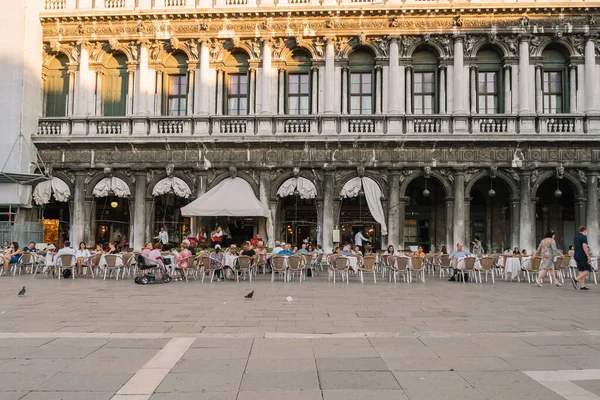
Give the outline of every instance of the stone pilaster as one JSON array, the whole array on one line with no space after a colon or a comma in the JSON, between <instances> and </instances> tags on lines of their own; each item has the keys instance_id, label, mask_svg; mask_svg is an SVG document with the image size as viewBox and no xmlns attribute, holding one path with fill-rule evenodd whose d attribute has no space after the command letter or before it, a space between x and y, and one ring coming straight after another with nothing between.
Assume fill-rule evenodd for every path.
<instances>
[{"instance_id":1,"label":"stone pilaster","mask_svg":"<svg viewBox=\"0 0 600 400\"><path fill-rule=\"evenodd\" d=\"M324 114L331 114L335 113L335 102L336 94L334 93L335 73L335 57L334 42L333 38L327 38L325 50L325 73L324 108Z\"/></svg>"},{"instance_id":2,"label":"stone pilaster","mask_svg":"<svg viewBox=\"0 0 600 400\"><path fill-rule=\"evenodd\" d=\"M446 246L449 253L455 249L456 243L454 243L454 225L453 227L454 219L454 197L445 197L446 217Z\"/></svg>"},{"instance_id":3,"label":"stone pilaster","mask_svg":"<svg viewBox=\"0 0 600 400\"><path fill-rule=\"evenodd\" d=\"M134 210L134 219L132 241L132 247L136 250L142 249L145 241L146 213L146 171L139 171L135 173L135 187Z\"/></svg>"},{"instance_id":4,"label":"stone pilaster","mask_svg":"<svg viewBox=\"0 0 600 400\"><path fill-rule=\"evenodd\" d=\"M211 101L209 97L209 87L211 79L210 74L210 65L209 50L207 41L204 40L198 43L199 49L199 61L198 66L196 69L196 79L197 85L195 85L194 92L195 103L194 110L196 115L208 115Z\"/></svg>"},{"instance_id":5,"label":"stone pilaster","mask_svg":"<svg viewBox=\"0 0 600 400\"><path fill-rule=\"evenodd\" d=\"M399 72L399 47L397 38L392 37L389 42L389 85L385 88L380 89L388 91L388 113L393 114L399 114L399 102L398 97L401 92L399 82L402 76Z\"/></svg>"},{"instance_id":6,"label":"stone pilaster","mask_svg":"<svg viewBox=\"0 0 600 400\"><path fill-rule=\"evenodd\" d=\"M465 175L464 170L460 169L454 171L454 201L453 224L454 231L453 236L453 249L457 243L464 243L465 235Z\"/></svg>"},{"instance_id":7,"label":"stone pilaster","mask_svg":"<svg viewBox=\"0 0 600 400\"><path fill-rule=\"evenodd\" d=\"M510 231L511 235L509 244L511 248L517 247L519 246L520 234L519 230L520 228L520 201L519 197L513 197L509 199L510 227Z\"/></svg>"},{"instance_id":8,"label":"stone pilaster","mask_svg":"<svg viewBox=\"0 0 600 400\"><path fill-rule=\"evenodd\" d=\"M404 222L404 213L400 214L400 175L398 171L392 171L388 177L389 186L388 203L388 221L387 223L388 233L387 237L388 241L388 245L393 245L397 250L401 239L403 241L400 236L400 227Z\"/></svg>"},{"instance_id":9,"label":"stone pilaster","mask_svg":"<svg viewBox=\"0 0 600 400\"><path fill-rule=\"evenodd\" d=\"M529 43L530 37L526 35L520 36L519 47L519 65L518 67L519 77L518 81L519 85L519 113L530 113L529 100L529 67L530 69L529 60Z\"/></svg>"},{"instance_id":10,"label":"stone pilaster","mask_svg":"<svg viewBox=\"0 0 600 400\"><path fill-rule=\"evenodd\" d=\"M520 171L520 211L519 230L520 234L519 243L519 247L526 250L531 253L535 248L535 221L532 208L531 177L531 172L527 170Z\"/></svg>"},{"instance_id":11,"label":"stone pilaster","mask_svg":"<svg viewBox=\"0 0 600 400\"><path fill-rule=\"evenodd\" d=\"M588 36L586 39L584 52L585 56L584 66L585 70L585 112L588 114L598 113L597 96L598 96L596 92L598 83L596 69L595 36Z\"/></svg>"},{"instance_id":12,"label":"stone pilaster","mask_svg":"<svg viewBox=\"0 0 600 400\"><path fill-rule=\"evenodd\" d=\"M269 196L271 189L271 184L268 172L261 172L260 177L259 194L259 198L260 202L264 204L266 208L269 207ZM258 232L263 239L275 241L275 238L267 237L267 220L264 218L258 218ZM272 221L275 228L275 218L272 214Z\"/></svg>"},{"instance_id":13,"label":"stone pilaster","mask_svg":"<svg viewBox=\"0 0 600 400\"><path fill-rule=\"evenodd\" d=\"M273 78L272 63L272 58L271 39L263 39L261 75L262 79L261 96L261 114L272 114L271 103L271 87Z\"/></svg>"},{"instance_id":14,"label":"stone pilaster","mask_svg":"<svg viewBox=\"0 0 600 400\"><path fill-rule=\"evenodd\" d=\"M598 219L599 215L598 210L598 190L599 192L598 183L599 171L589 171L587 174L587 196L586 219L586 225L588 229L588 241L592 254L596 255L600 254L600 243L599 238L600 236L598 232L599 226Z\"/></svg>"},{"instance_id":15,"label":"stone pilaster","mask_svg":"<svg viewBox=\"0 0 600 400\"><path fill-rule=\"evenodd\" d=\"M322 244L325 253L331 253L333 246L334 213L334 199L335 195L334 192L335 184L333 171L324 171L324 187L323 210L323 220L322 224L323 228L323 240Z\"/></svg>"},{"instance_id":16,"label":"stone pilaster","mask_svg":"<svg viewBox=\"0 0 600 400\"><path fill-rule=\"evenodd\" d=\"M85 179L86 175L84 171L77 171L75 174L75 189L73 205L73 209L71 225L71 235L73 248L76 248L80 242L84 241L84 228L87 224L85 216Z\"/></svg>"}]
</instances>

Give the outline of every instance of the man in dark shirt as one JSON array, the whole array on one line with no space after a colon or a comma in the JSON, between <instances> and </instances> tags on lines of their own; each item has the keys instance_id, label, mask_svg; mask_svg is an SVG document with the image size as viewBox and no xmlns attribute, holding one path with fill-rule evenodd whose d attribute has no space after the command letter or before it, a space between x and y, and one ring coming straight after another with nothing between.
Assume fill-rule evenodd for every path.
<instances>
[{"instance_id":1,"label":"man in dark shirt","mask_svg":"<svg viewBox=\"0 0 600 400\"><path fill-rule=\"evenodd\" d=\"M256 254L249 241L245 241L243 245L243 249L241 253L239 254L251 257L253 261L256 259Z\"/></svg>"},{"instance_id":2,"label":"man in dark shirt","mask_svg":"<svg viewBox=\"0 0 600 400\"><path fill-rule=\"evenodd\" d=\"M574 258L577 264L577 267L579 271L579 275L575 278L571 279L574 288L584 291L590 290L585 285L585 278L591 273L591 254L587 240L587 229L584 225L578 228L578 234L574 238Z\"/></svg>"}]
</instances>

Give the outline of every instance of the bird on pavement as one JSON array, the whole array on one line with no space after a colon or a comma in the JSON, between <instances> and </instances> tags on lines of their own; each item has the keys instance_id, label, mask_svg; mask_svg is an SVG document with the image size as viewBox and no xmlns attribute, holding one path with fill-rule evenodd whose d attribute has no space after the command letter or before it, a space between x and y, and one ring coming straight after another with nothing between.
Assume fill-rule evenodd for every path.
<instances>
[{"instance_id":1,"label":"bird on pavement","mask_svg":"<svg viewBox=\"0 0 600 400\"><path fill-rule=\"evenodd\" d=\"M254 291L251 292L244 296L247 299L252 299L254 294Z\"/></svg>"},{"instance_id":2,"label":"bird on pavement","mask_svg":"<svg viewBox=\"0 0 600 400\"><path fill-rule=\"evenodd\" d=\"M26 291L25 288L25 286L19 291L18 296L24 296Z\"/></svg>"}]
</instances>

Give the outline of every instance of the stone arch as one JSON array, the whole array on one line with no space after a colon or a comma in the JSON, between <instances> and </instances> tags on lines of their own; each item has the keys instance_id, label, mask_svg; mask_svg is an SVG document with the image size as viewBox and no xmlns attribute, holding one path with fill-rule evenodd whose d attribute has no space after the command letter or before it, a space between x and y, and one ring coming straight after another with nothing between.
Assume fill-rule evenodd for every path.
<instances>
[{"instance_id":1,"label":"stone arch","mask_svg":"<svg viewBox=\"0 0 600 400\"><path fill-rule=\"evenodd\" d=\"M519 194L519 188L516 182L512 179L510 175L502 171L496 171L496 178L500 178L509 186L510 192L510 197L517 197ZM466 185L465 192L465 196L468 198L475 184L480 180L485 177L490 176L490 170L484 170L478 172L473 175Z\"/></svg>"},{"instance_id":2,"label":"stone arch","mask_svg":"<svg viewBox=\"0 0 600 400\"><path fill-rule=\"evenodd\" d=\"M168 52L165 53L162 58L159 62L162 66L166 67L168 65L170 58L172 58L177 61L177 65L183 65L187 68L188 63L190 59L187 53L184 51L180 49L175 49L174 51ZM178 60L178 54L182 54L185 58L185 64L182 63L180 64L180 60Z\"/></svg>"},{"instance_id":3,"label":"stone arch","mask_svg":"<svg viewBox=\"0 0 600 400\"><path fill-rule=\"evenodd\" d=\"M188 186L192 192L190 199L195 199L197 191L195 185L189 175L185 174L180 171L176 171L178 172L174 172L172 176L183 180ZM155 175L147 186L145 196L148 200L153 198L152 192L155 186L162 180L168 176L166 172Z\"/></svg>"},{"instance_id":4,"label":"stone arch","mask_svg":"<svg viewBox=\"0 0 600 400\"><path fill-rule=\"evenodd\" d=\"M582 55L580 53L576 48L571 42L562 37L558 39L552 37L546 36L542 36L537 46L538 47L533 47L531 55L533 57L541 57L545 49L551 46L555 46L559 50L563 52L566 58L578 57Z\"/></svg>"},{"instance_id":5,"label":"stone arch","mask_svg":"<svg viewBox=\"0 0 600 400\"><path fill-rule=\"evenodd\" d=\"M493 41L493 42L488 39L480 40L475 43L471 51L471 57L476 58L479 51L483 49L490 49L497 52L500 56L501 59L505 57L509 57L511 54L506 44L500 41Z\"/></svg>"},{"instance_id":6,"label":"stone arch","mask_svg":"<svg viewBox=\"0 0 600 400\"><path fill-rule=\"evenodd\" d=\"M446 53L444 49L438 43L434 41L427 41L423 39L416 41L409 46L406 51L406 58L412 58L415 52L423 48L432 51L440 60L443 56L448 57L450 56L445 54Z\"/></svg>"},{"instance_id":7,"label":"stone arch","mask_svg":"<svg viewBox=\"0 0 600 400\"><path fill-rule=\"evenodd\" d=\"M124 54L127 58L127 62L130 63L137 62L138 54L137 46L135 42L123 43L112 39L98 47L96 45L90 49L90 57L91 61L101 62L104 66L106 62L106 57L104 56L115 54Z\"/></svg>"},{"instance_id":8,"label":"stone arch","mask_svg":"<svg viewBox=\"0 0 600 400\"><path fill-rule=\"evenodd\" d=\"M238 170L236 176L245 180L249 183L256 197L259 198L260 194L258 185L254 178L249 173ZM209 188L208 186L207 191L215 187L219 183L225 179L231 176L229 172L223 172L215 177L210 183Z\"/></svg>"},{"instance_id":9,"label":"stone arch","mask_svg":"<svg viewBox=\"0 0 600 400\"><path fill-rule=\"evenodd\" d=\"M282 184L289 179L295 177L294 172L279 174L277 178L273 182L271 186L271 190L269 195L271 200L277 200L278 198L277 193ZM307 172L309 171L300 171L298 176L305 178L312 182L315 186L317 190L317 198L323 198L323 192L322 185L317 180L315 176Z\"/></svg>"},{"instance_id":10,"label":"stone arch","mask_svg":"<svg viewBox=\"0 0 600 400\"><path fill-rule=\"evenodd\" d=\"M295 39L296 43L292 48L292 53L296 49L301 49L308 52L311 56L311 58L316 59L323 59L323 52L324 42L312 42L305 39Z\"/></svg>"},{"instance_id":11,"label":"stone arch","mask_svg":"<svg viewBox=\"0 0 600 400\"><path fill-rule=\"evenodd\" d=\"M453 184L444 176L437 171L432 170L429 176L434 178L441 184L444 189L445 195L447 197L453 197ZM423 170L418 170L405 177L400 186L400 196L405 197L408 186L412 181L420 177L426 176Z\"/></svg>"},{"instance_id":12,"label":"stone arch","mask_svg":"<svg viewBox=\"0 0 600 400\"><path fill-rule=\"evenodd\" d=\"M387 198L388 188L387 184L383 178L379 175L369 171L365 171L363 177L367 177L375 181L379 186L382 192L383 198ZM344 175L339 179L338 183L335 188L334 195L335 196L339 197L342 189L347 182L351 179L358 177L358 174L355 172L351 172Z\"/></svg>"},{"instance_id":13,"label":"stone arch","mask_svg":"<svg viewBox=\"0 0 600 400\"><path fill-rule=\"evenodd\" d=\"M109 176L102 172L98 172L88 182L85 187L85 193L86 199L92 199L92 193L96 185L103 179ZM131 198L135 198L135 186L133 181L125 174L119 171L117 171L112 173L112 176L116 177L124 181L128 186L131 194Z\"/></svg>"},{"instance_id":14,"label":"stone arch","mask_svg":"<svg viewBox=\"0 0 600 400\"><path fill-rule=\"evenodd\" d=\"M368 52L372 55L374 59L380 56L379 53L379 49L374 42L366 39L361 42L356 38L351 40L341 49L339 54L339 58L348 59L351 53L362 50L366 50Z\"/></svg>"},{"instance_id":15,"label":"stone arch","mask_svg":"<svg viewBox=\"0 0 600 400\"><path fill-rule=\"evenodd\" d=\"M580 181L577 176L565 171L564 175L562 180L566 180L571 183L572 189L573 187L575 197L586 197L585 189L583 185ZM537 192L542 183L551 178L556 176L556 171L552 170L548 170L540 174L532 185L531 194L532 197L537 197Z\"/></svg>"},{"instance_id":16,"label":"stone arch","mask_svg":"<svg viewBox=\"0 0 600 400\"><path fill-rule=\"evenodd\" d=\"M59 53L63 54L68 58L69 64L75 65L78 64L79 55L79 51L76 46L73 45L63 44L57 41L54 41L49 43L45 50L47 55L48 54L50 59L55 56Z\"/></svg>"}]
</instances>

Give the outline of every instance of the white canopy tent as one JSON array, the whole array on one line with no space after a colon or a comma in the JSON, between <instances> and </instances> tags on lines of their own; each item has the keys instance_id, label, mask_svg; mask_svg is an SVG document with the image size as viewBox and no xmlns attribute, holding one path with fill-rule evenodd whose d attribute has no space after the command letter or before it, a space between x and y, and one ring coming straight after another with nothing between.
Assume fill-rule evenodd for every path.
<instances>
[{"instance_id":1,"label":"white canopy tent","mask_svg":"<svg viewBox=\"0 0 600 400\"><path fill-rule=\"evenodd\" d=\"M302 177L293 177L285 181L280 187L277 194L281 198L294 195L294 192L297 190L301 199L314 199L317 195L317 191L314 183L307 179Z\"/></svg>"},{"instance_id":2,"label":"white canopy tent","mask_svg":"<svg viewBox=\"0 0 600 400\"><path fill-rule=\"evenodd\" d=\"M49 180L39 183L35 188L33 192L33 199L37 205L44 205L49 203L53 194L56 201L61 202L67 202L71 194L69 187L62 179L54 177Z\"/></svg>"},{"instance_id":3,"label":"white canopy tent","mask_svg":"<svg viewBox=\"0 0 600 400\"><path fill-rule=\"evenodd\" d=\"M99 181L95 186L92 193L93 197L108 197L111 193L118 197L123 198L131 196L131 192L126 182L119 178L115 177L106 177Z\"/></svg>"},{"instance_id":4,"label":"white canopy tent","mask_svg":"<svg viewBox=\"0 0 600 400\"><path fill-rule=\"evenodd\" d=\"M274 244L273 233L274 229L270 209L257 199L251 186L247 181L238 177L233 178L226 178L206 193L187 205L181 208L181 215L191 217L195 216L254 217L263 217L267 218L267 246L272 248Z\"/></svg>"},{"instance_id":5,"label":"white canopy tent","mask_svg":"<svg viewBox=\"0 0 600 400\"><path fill-rule=\"evenodd\" d=\"M381 202L382 192L378 184L373 179L366 177L361 178L357 177L349 180L343 187L339 195L344 198L354 198L359 196L360 189L362 188L365 194L369 210L376 222L378 222L381 226L381 235L387 235L387 226L385 220L385 216L383 211L383 207Z\"/></svg>"},{"instance_id":6,"label":"white canopy tent","mask_svg":"<svg viewBox=\"0 0 600 400\"><path fill-rule=\"evenodd\" d=\"M169 193L174 193L176 196L184 198L189 198L192 194L191 190L185 181L177 177L167 177L158 182L155 186L152 192L152 196L158 196Z\"/></svg>"}]
</instances>

